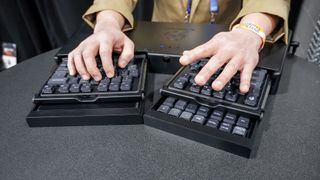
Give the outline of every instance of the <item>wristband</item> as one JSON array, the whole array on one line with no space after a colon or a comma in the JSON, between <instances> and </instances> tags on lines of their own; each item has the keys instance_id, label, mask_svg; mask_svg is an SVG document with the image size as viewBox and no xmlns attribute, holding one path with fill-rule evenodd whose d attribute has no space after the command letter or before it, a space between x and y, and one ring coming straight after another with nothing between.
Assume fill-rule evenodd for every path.
<instances>
[{"instance_id":1,"label":"wristband","mask_svg":"<svg viewBox=\"0 0 320 180\"><path fill-rule=\"evenodd\" d=\"M259 51L263 49L266 39L265 31L258 25L254 23L240 23L242 24L238 24L233 27L232 30L240 28L242 29L246 29L256 34L262 39L262 43L260 49L259 47Z\"/></svg>"}]
</instances>

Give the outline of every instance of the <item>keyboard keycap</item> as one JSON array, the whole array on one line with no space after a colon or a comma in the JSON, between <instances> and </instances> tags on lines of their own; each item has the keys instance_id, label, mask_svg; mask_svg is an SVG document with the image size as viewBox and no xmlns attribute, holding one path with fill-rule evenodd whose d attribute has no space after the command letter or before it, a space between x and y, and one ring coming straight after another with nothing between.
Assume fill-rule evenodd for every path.
<instances>
[{"instance_id":1,"label":"keyboard keycap","mask_svg":"<svg viewBox=\"0 0 320 180\"><path fill-rule=\"evenodd\" d=\"M47 94L52 94L54 89L52 85L45 85L43 89L42 88L42 93Z\"/></svg>"},{"instance_id":2,"label":"keyboard keycap","mask_svg":"<svg viewBox=\"0 0 320 180\"><path fill-rule=\"evenodd\" d=\"M195 104L189 103L186 108L185 111L189 112L193 114L195 114L197 110L197 105Z\"/></svg>"},{"instance_id":3,"label":"keyboard keycap","mask_svg":"<svg viewBox=\"0 0 320 180\"><path fill-rule=\"evenodd\" d=\"M104 83L101 82L98 86L97 89L99 92L104 92L108 91L108 84Z\"/></svg>"},{"instance_id":4,"label":"keyboard keycap","mask_svg":"<svg viewBox=\"0 0 320 180\"><path fill-rule=\"evenodd\" d=\"M59 93L69 93L69 85L67 84L63 84L62 86L61 84L58 90Z\"/></svg>"},{"instance_id":5,"label":"keyboard keycap","mask_svg":"<svg viewBox=\"0 0 320 180\"><path fill-rule=\"evenodd\" d=\"M184 89L187 83L187 81L181 79L177 79L174 84L174 87L180 89Z\"/></svg>"},{"instance_id":6,"label":"keyboard keycap","mask_svg":"<svg viewBox=\"0 0 320 180\"><path fill-rule=\"evenodd\" d=\"M139 75L139 74L138 70L131 69L133 70L129 70L129 76L136 77L136 79Z\"/></svg>"},{"instance_id":7,"label":"keyboard keycap","mask_svg":"<svg viewBox=\"0 0 320 180\"><path fill-rule=\"evenodd\" d=\"M114 91L119 91L119 83L117 82L111 82L109 86L109 91L116 92Z\"/></svg>"},{"instance_id":8,"label":"keyboard keycap","mask_svg":"<svg viewBox=\"0 0 320 180\"><path fill-rule=\"evenodd\" d=\"M125 83L126 82L122 83L121 82L120 90L123 91L130 91L131 89L131 84Z\"/></svg>"},{"instance_id":9,"label":"keyboard keycap","mask_svg":"<svg viewBox=\"0 0 320 180\"><path fill-rule=\"evenodd\" d=\"M256 106L258 101L258 97L252 94L248 94L246 97L245 102L244 100L244 104L251 106Z\"/></svg>"},{"instance_id":10,"label":"keyboard keycap","mask_svg":"<svg viewBox=\"0 0 320 180\"><path fill-rule=\"evenodd\" d=\"M176 98L170 97L166 98L166 99L163 103L163 105L166 105L172 108L173 107L176 100Z\"/></svg>"},{"instance_id":11,"label":"keyboard keycap","mask_svg":"<svg viewBox=\"0 0 320 180\"><path fill-rule=\"evenodd\" d=\"M236 124L236 125L247 129L249 127L250 119L242 116L241 115L238 119L237 123Z\"/></svg>"},{"instance_id":12,"label":"keyboard keycap","mask_svg":"<svg viewBox=\"0 0 320 180\"><path fill-rule=\"evenodd\" d=\"M214 128L218 128L219 122L218 120L214 119L209 119L207 123L206 122L206 126L208 126Z\"/></svg>"},{"instance_id":13,"label":"keyboard keycap","mask_svg":"<svg viewBox=\"0 0 320 180\"><path fill-rule=\"evenodd\" d=\"M172 115L176 117L179 117L182 111L179 109L173 108L169 111L169 115Z\"/></svg>"},{"instance_id":14,"label":"keyboard keycap","mask_svg":"<svg viewBox=\"0 0 320 180\"><path fill-rule=\"evenodd\" d=\"M83 83L85 84L82 84L80 90L82 91L80 92L86 93L91 92L92 88L91 90L91 84L87 83Z\"/></svg>"},{"instance_id":15,"label":"keyboard keycap","mask_svg":"<svg viewBox=\"0 0 320 180\"><path fill-rule=\"evenodd\" d=\"M157 111L162 112L167 114L170 110L170 107L165 105L161 105L157 110Z\"/></svg>"},{"instance_id":16,"label":"keyboard keycap","mask_svg":"<svg viewBox=\"0 0 320 180\"><path fill-rule=\"evenodd\" d=\"M205 117L201 115L194 115L191 121L196 123L203 124L204 124L205 120Z\"/></svg>"},{"instance_id":17,"label":"keyboard keycap","mask_svg":"<svg viewBox=\"0 0 320 180\"><path fill-rule=\"evenodd\" d=\"M235 135L244 136L242 137L246 136L247 130L245 128L237 126L235 126L232 132L232 134L237 134Z\"/></svg>"},{"instance_id":18,"label":"keyboard keycap","mask_svg":"<svg viewBox=\"0 0 320 180\"><path fill-rule=\"evenodd\" d=\"M212 90L213 89L209 86L204 86L201 91L201 94L203 94L207 96L211 96Z\"/></svg>"},{"instance_id":19,"label":"keyboard keycap","mask_svg":"<svg viewBox=\"0 0 320 180\"><path fill-rule=\"evenodd\" d=\"M67 82L67 78L51 78L48 82L47 84L50 85L55 85L66 84Z\"/></svg>"},{"instance_id":20,"label":"keyboard keycap","mask_svg":"<svg viewBox=\"0 0 320 180\"><path fill-rule=\"evenodd\" d=\"M236 115L232 113L227 113L224 118L223 121L223 122L228 123L234 125L236 122Z\"/></svg>"},{"instance_id":21,"label":"keyboard keycap","mask_svg":"<svg viewBox=\"0 0 320 180\"><path fill-rule=\"evenodd\" d=\"M178 109L183 110L186 108L187 104L187 102L183 100L178 100L175 105L174 108Z\"/></svg>"},{"instance_id":22,"label":"keyboard keycap","mask_svg":"<svg viewBox=\"0 0 320 180\"><path fill-rule=\"evenodd\" d=\"M180 115L180 118L182 118L186 120L190 121L193 115L192 113L185 111L181 113L183 114Z\"/></svg>"},{"instance_id":23,"label":"keyboard keycap","mask_svg":"<svg viewBox=\"0 0 320 180\"><path fill-rule=\"evenodd\" d=\"M225 95L225 90L220 90L222 91L217 91L213 92L213 96L220 99L224 99L223 98Z\"/></svg>"},{"instance_id":24,"label":"keyboard keycap","mask_svg":"<svg viewBox=\"0 0 320 180\"><path fill-rule=\"evenodd\" d=\"M220 121L223 119L223 113L224 115L223 111L218 110L214 110L211 115L210 118L210 119L214 119Z\"/></svg>"},{"instance_id":25,"label":"keyboard keycap","mask_svg":"<svg viewBox=\"0 0 320 180\"><path fill-rule=\"evenodd\" d=\"M231 133L232 125L224 122L220 125L219 130L226 132Z\"/></svg>"},{"instance_id":26,"label":"keyboard keycap","mask_svg":"<svg viewBox=\"0 0 320 180\"><path fill-rule=\"evenodd\" d=\"M80 91L80 85L78 84L72 84L69 90L70 92L75 93L79 93Z\"/></svg>"},{"instance_id":27,"label":"keyboard keycap","mask_svg":"<svg viewBox=\"0 0 320 180\"><path fill-rule=\"evenodd\" d=\"M197 112L198 115L203 115L201 116L207 117L209 113L209 108L202 106L200 106Z\"/></svg>"},{"instance_id":28,"label":"keyboard keycap","mask_svg":"<svg viewBox=\"0 0 320 180\"><path fill-rule=\"evenodd\" d=\"M200 86L194 84L192 85L191 86L189 90L192 92L197 93L201 92L200 91Z\"/></svg>"},{"instance_id":29,"label":"keyboard keycap","mask_svg":"<svg viewBox=\"0 0 320 180\"><path fill-rule=\"evenodd\" d=\"M228 91L225 96L225 99L229 101L234 102L237 100L238 96L238 94L237 93L232 91Z\"/></svg>"}]
</instances>

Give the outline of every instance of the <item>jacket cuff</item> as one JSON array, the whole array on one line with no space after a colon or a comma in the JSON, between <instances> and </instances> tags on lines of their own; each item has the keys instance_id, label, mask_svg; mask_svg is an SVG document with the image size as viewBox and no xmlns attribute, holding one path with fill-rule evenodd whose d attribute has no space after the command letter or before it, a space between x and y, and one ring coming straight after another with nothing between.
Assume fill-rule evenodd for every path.
<instances>
[{"instance_id":1,"label":"jacket cuff","mask_svg":"<svg viewBox=\"0 0 320 180\"><path fill-rule=\"evenodd\" d=\"M290 8L290 4L289 1L279 0L270 0L272 1L274 1L275 6L270 6L270 1L261 1L251 0L243 6L243 7L238 15L233 21L230 25L229 29L231 30L233 26L239 23L242 18L243 17L249 14L254 13L265 13L277 16L281 18L282 19L279 23L279 24L269 36L267 36L266 42L273 43L282 38L283 41L287 44L288 44L288 16Z\"/></svg>"},{"instance_id":2,"label":"jacket cuff","mask_svg":"<svg viewBox=\"0 0 320 180\"><path fill-rule=\"evenodd\" d=\"M96 17L97 13L103 10L113 10L121 14L125 19L125 25L124 25L122 30L125 31L127 31L133 29L134 18L133 17L132 13L131 13L134 7L133 5L132 7L129 5L124 5L127 4L122 2L124 1L118 0L110 0L106 1L95 1L93 5L91 6L90 7L82 17L87 24L93 28L95 28L94 27L96 23Z\"/></svg>"}]
</instances>

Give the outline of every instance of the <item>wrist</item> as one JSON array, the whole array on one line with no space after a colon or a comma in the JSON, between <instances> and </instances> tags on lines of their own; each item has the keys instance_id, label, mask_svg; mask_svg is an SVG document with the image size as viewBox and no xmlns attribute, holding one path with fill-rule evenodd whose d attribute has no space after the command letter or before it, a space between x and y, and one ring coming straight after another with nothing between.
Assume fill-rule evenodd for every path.
<instances>
[{"instance_id":1,"label":"wrist","mask_svg":"<svg viewBox=\"0 0 320 180\"><path fill-rule=\"evenodd\" d=\"M103 30L110 27L115 28L121 31L125 21L123 16L117 12L112 10L103 10L105 11L100 11L97 15L96 20L96 24L94 30L94 32L99 32L97 31Z\"/></svg>"}]
</instances>

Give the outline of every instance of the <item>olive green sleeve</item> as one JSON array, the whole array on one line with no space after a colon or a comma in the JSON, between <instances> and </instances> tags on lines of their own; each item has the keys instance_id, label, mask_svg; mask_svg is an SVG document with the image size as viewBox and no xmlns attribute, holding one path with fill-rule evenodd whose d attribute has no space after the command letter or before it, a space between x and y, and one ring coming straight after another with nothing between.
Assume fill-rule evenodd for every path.
<instances>
[{"instance_id":1,"label":"olive green sleeve","mask_svg":"<svg viewBox=\"0 0 320 180\"><path fill-rule=\"evenodd\" d=\"M258 12L265 13L277 16L281 18L280 24L276 28L267 38L267 42L269 42L273 43L279 39L282 38L285 43L288 43L288 19L290 8L290 0L243 0L243 7L236 18L233 21L230 26L230 29L236 24L240 22L241 18L251 13L256 13Z\"/></svg>"},{"instance_id":2,"label":"olive green sleeve","mask_svg":"<svg viewBox=\"0 0 320 180\"><path fill-rule=\"evenodd\" d=\"M133 28L134 19L132 13L134 9L137 2L137 0L94 0L94 2L86 12L83 16L83 19L93 28L96 22L96 14L101 11L104 10L113 10L121 14L125 19L125 24L123 28L123 32L129 30Z\"/></svg>"}]
</instances>

